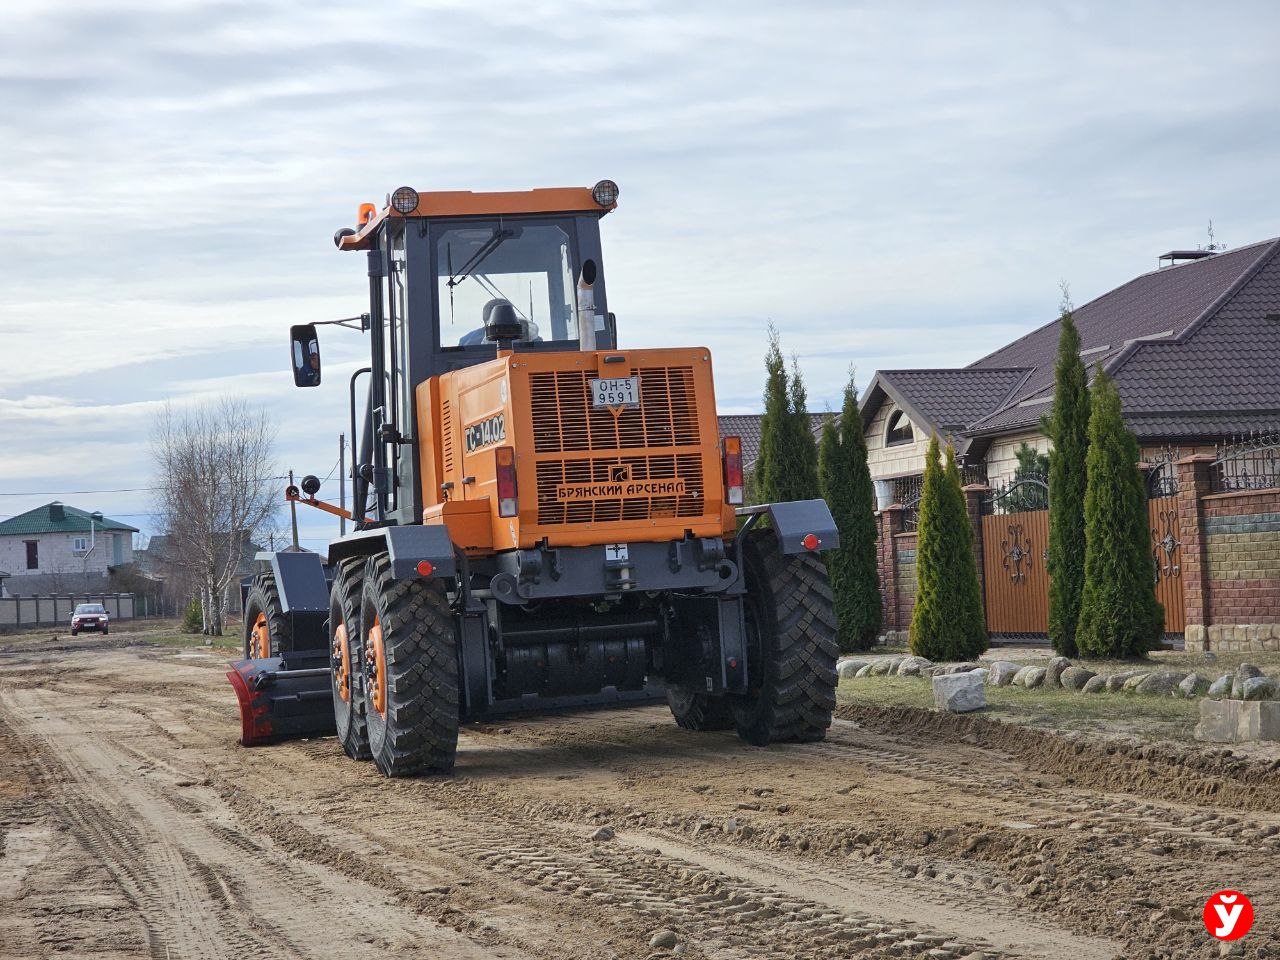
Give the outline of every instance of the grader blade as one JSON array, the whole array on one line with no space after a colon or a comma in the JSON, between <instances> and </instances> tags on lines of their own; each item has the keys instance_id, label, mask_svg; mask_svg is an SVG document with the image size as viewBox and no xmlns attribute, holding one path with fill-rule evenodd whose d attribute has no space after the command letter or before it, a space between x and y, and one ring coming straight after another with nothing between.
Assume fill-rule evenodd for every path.
<instances>
[{"instance_id":1,"label":"grader blade","mask_svg":"<svg viewBox=\"0 0 1280 960\"><path fill-rule=\"evenodd\" d=\"M327 650L289 654L285 657L239 660L227 674L239 703L242 726L241 745L248 747L299 738L331 735L336 731L329 668L326 663Z\"/></svg>"}]
</instances>

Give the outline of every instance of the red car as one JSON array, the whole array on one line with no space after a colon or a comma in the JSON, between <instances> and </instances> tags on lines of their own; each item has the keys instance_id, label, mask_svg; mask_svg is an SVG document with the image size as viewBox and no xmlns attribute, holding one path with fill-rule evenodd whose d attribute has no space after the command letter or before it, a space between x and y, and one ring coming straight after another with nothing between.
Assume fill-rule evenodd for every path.
<instances>
[{"instance_id":1,"label":"red car","mask_svg":"<svg viewBox=\"0 0 1280 960\"><path fill-rule=\"evenodd\" d=\"M104 635L109 634L109 618L103 604L81 604L76 607L71 620L71 633L73 637L83 630L99 631Z\"/></svg>"}]
</instances>

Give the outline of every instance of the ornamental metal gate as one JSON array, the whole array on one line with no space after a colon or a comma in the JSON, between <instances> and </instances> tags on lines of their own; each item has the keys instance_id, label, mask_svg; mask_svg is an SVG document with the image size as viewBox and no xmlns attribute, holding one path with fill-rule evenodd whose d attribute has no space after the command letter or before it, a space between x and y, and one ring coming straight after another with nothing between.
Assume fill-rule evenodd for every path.
<instances>
[{"instance_id":1,"label":"ornamental metal gate","mask_svg":"<svg viewBox=\"0 0 1280 960\"><path fill-rule=\"evenodd\" d=\"M1176 495L1149 498L1148 505L1157 598L1164 607L1165 617L1164 634L1183 634L1185 629L1185 611L1184 584L1181 567L1181 536Z\"/></svg>"},{"instance_id":2,"label":"ornamental metal gate","mask_svg":"<svg viewBox=\"0 0 1280 960\"><path fill-rule=\"evenodd\" d=\"M1049 577L1047 567L1048 526L1047 485L1032 477L996 491L985 501L982 519L984 588L988 632L994 636L1019 635L1047 636ZM1156 594L1165 611L1165 634L1182 634L1185 629L1185 606L1177 496L1152 496L1147 503Z\"/></svg>"},{"instance_id":3,"label":"ornamental metal gate","mask_svg":"<svg viewBox=\"0 0 1280 960\"><path fill-rule=\"evenodd\" d=\"M984 503L982 521L984 584L988 633L994 635L1025 634L1048 635L1048 590L1047 555L1048 533L1048 488L1045 478L1025 477L995 491Z\"/></svg>"}]
</instances>

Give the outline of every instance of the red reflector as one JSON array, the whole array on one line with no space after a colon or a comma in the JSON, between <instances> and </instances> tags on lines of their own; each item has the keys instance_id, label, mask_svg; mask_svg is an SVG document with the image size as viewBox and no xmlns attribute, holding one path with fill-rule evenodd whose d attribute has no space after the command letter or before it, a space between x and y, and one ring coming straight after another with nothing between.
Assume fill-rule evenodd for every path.
<instances>
[{"instance_id":1,"label":"red reflector","mask_svg":"<svg viewBox=\"0 0 1280 960\"><path fill-rule=\"evenodd\" d=\"M423 559L419 562L416 568L419 575L425 577L430 576L433 572L434 568L432 563L428 560Z\"/></svg>"},{"instance_id":2,"label":"red reflector","mask_svg":"<svg viewBox=\"0 0 1280 960\"><path fill-rule=\"evenodd\" d=\"M515 517L518 513L518 497L514 450L509 446L495 448L495 475L500 517Z\"/></svg>"},{"instance_id":3,"label":"red reflector","mask_svg":"<svg viewBox=\"0 0 1280 960\"><path fill-rule=\"evenodd\" d=\"M726 503L733 505L741 505L743 501L743 468L741 439L737 436L726 436L722 443L722 452Z\"/></svg>"},{"instance_id":4,"label":"red reflector","mask_svg":"<svg viewBox=\"0 0 1280 960\"><path fill-rule=\"evenodd\" d=\"M806 549L812 551L817 549L821 542L817 536L811 533L805 536L801 542Z\"/></svg>"}]
</instances>

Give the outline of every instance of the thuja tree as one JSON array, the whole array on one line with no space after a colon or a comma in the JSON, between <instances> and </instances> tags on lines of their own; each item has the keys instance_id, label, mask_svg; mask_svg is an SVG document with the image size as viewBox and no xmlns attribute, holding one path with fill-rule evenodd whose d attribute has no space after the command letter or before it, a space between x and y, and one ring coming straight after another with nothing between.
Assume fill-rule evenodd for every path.
<instances>
[{"instance_id":1,"label":"thuja tree","mask_svg":"<svg viewBox=\"0 0 1280 960\"><path fill-rule=\"evenodd\" d=\"M819 478L822 495L828 504L840 534L841 546L824 554L834 594L838 625L838 642L843 651L865 650L875 643L882 624L882 610L876 552L875 500L853 376L846 385L839 424L832 418L825 422L819 450Z\"/></svg>"},{"instance_id":2,"label":"thuja tree","mask_svg":"<svg viewBox=\"0 0 1280 960\"><path fill-rule=\"evenodd\" d=\"M1049 534L1047 568L1050 575L1048 633L1054 649L1062 656L1075 657L1079 652L1076 636L1084 578L1085 550L1085 528L1084 509L1089 439L1090 401L1086 369L1080 357L1081 341L1064 291L1052 413L1042 421L1042 430L1054 444L1049 459Z\"/></svg>"},{"instance_id":3,"label":"thuja tree","mask_svg":"<svg viewBox=\"0 0 1280 960\"><path fill-rule=\"evenodd\" d=\"M769 346L766 356L766 381L759 456L750 488L754 501L763 503L813 499L819 496L817 469L817 446L806 408L806 393L798 366L793 364L792 373L788 376L776 328L769 329Z\"/></svg>"},{"instance_id":4,"label":"thuja tree","mask_svg":"<svg viewBox=\"0 0 1280 960\"><path fill-rule=\"evenodd\" d=\"M1048 498L1046 490L1036 483L1022 482L1033 480L1046 481L1049 464L1049 456L1023 442L1014 453L1018 464L1012 482L1013 488L1005 500L1005 508L1007 512L1037 511L1046 509Z\"/></svg>"},{"instance_id":5,"label":"thuja tree","mask_svg":"<svg viewBox=\"0 0 1280 960\"><path fill-rule=\"evenodd\" d=\"M939 445L936 434L929 443L919 515L916 576L917 591L909 635L911 652L935 661L966 660L977 657L989 647L974 548L973 530L968 516L953 448L948 444L945 467L939 460Z\"/></svg>"},{"instance_id":6,"label":"thuja tree","mask_svg":"<svg viewBox=\"0 0 1280 960\"><path fill-rule=\"evenodd\" d=\"M1164 612L1155 595L1145 490L1138 464L1139 447L1133 435L1123 424L1119 391L1099 365L1091 394L1085 504L1085 548L1084 579L1076 641L1081 653L1097 657L1122 658L1141 654L1157 646L1163 629Z\"/></svg>"}]
</instances>

